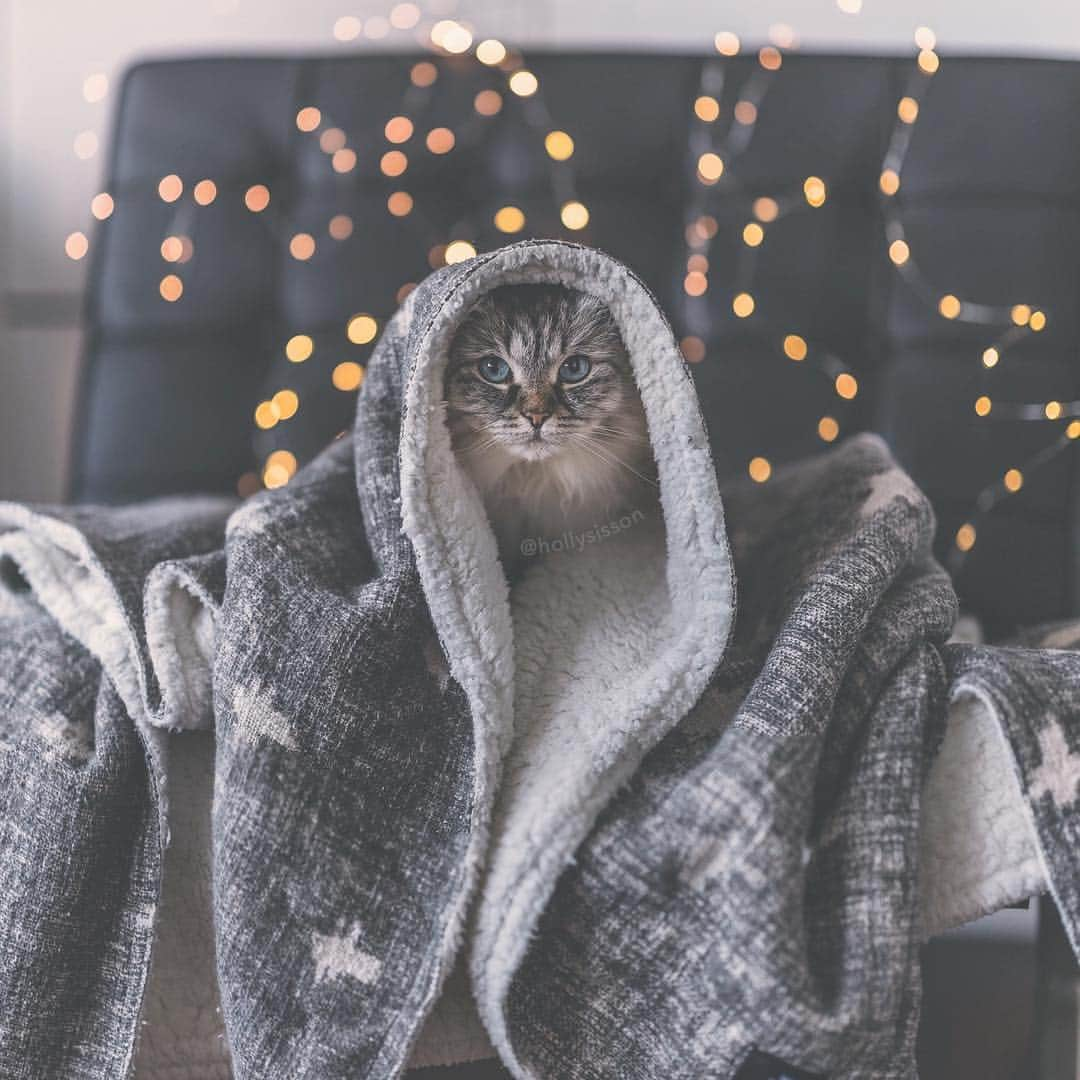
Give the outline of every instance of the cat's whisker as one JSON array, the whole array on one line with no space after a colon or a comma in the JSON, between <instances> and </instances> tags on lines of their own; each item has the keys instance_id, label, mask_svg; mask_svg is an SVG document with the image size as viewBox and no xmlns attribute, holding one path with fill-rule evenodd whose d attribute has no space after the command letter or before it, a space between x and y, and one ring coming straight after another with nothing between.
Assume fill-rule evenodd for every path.
<instances>
[{"instance_id":1,"label":"cat's whisker","mask_svg":"<svg viewBox=\"0 0 1080 1080\"><path fill-rule=\"evenodd\" d=\"M497 445L501 441L497 438L490 438L474 445L464 446L458 449L457 453L469 454L473 454L486 451Z\"/></svg>"},{"instance_id":2,"label":"cat's whisker","mask_svg":"<svg viewBox=\"0 0 1080 1080\"><path fill-rule=\"evenodd\" d=\"M573 440L576 445L590 452L609 465L617 465L625 469L643 481L658 487L657 481L640 473L605 446L606 456L589 436L580 436Z\"/></svg>"},{"instance_id":3,"label":"cat's whisker","mask_svg":"<svg viewBox=\"0 0 1080 1080\"><path fill-rule=\"evenodd\" d=\"M644 445L651 445L650 440L646 437L637 435L623 431L609 431L602 429L592 429L586 437L595 437L602 441L609 442L623 442Z\"/></svg>"}]
</instances>

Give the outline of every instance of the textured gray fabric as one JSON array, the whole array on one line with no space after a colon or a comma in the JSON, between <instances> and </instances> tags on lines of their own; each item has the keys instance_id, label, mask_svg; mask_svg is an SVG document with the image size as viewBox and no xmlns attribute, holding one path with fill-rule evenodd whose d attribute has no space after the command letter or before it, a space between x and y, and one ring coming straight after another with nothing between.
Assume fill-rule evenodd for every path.
<instances>
[{"instance_id":1,"label":"textured gray fabric","mask_svg":"<svg viewBox=\"0 0 1080 1080\"><path fill-rule=\"evenodd\" d=\"M828 1077L913 1078L917 996L919 798L951 698L972 693L992 705L1030 801L1055 894L1076 940L1080 656L1069 651L944 647L955 616L953 590L928 553L934 523L928 504L875 439L861 439L724 496L740 596L733 638L718 626L708 687L663 728L623 725L617 769L595 772L596 794L567 859L544 866L533 925L507 972L484 924L505 900L482 871L514 798L528 716L504 717L457 674L468 671L454 641L436 633L434 613L462 599L427 586L403 514L402 464L405 406L431 327L480 280L581 265L603 288L622 289L642 311L652 301L613 260L566 245L527 243L440 271L421 285L383 336L367 372L354 435L334 443L286 487L256 495L225 521L229 506L191 499L118 510L0 510L0 770L0 1076L124 1078L130 1068L153 937L167 816L158 725L201 727L211 700L204 670L212 662L212 708L217 730L213 817L215 933L223 1015L236 1077L384 1078L399 1075L458 953L467 952L493 1042L519 1077L729 1077L773 1059ZM676 416L654 443L686 442L698 454L697 416ZM201 610L214 616L213 642L185 628ZM692 495L718 513L715 488L703 483Z\"/></svg>"},{"instance_id":2,"label":"textured gray fabric","mask_svg":"<svg viewBox=\"0 0 1080 1080\"><path fill-rule=\"evenodd\" d=\"M998 648L952 645L945 651L953 698L975 697L993 713L1009 746L1025 800L1030 809L1039 840L1039 848L1049 886L1074 951L1080 956L1080 650L1080 621L1025 634L1025 647Z\"/></svg>"},{"instance_id":3,"label":"textured gray fabric","mask_svg":"<svg viewBox=\"0 0 1080 1080\"><path fill-rule=\"evenodd\" d=\"M933 522L926 501L909 485L883 503L874 493L898 477L877 443L855 441L811 465L780 473L767 489L747 488L726 494L742 602L735 640L705 700L662 744L608 810L573 868L563 876L526 963L516 980L511 1008L537 1075L592 1076L599 1060L616 1076L731 1076L754 1047L832 1077L911 1077L918 999L915 881L920 787L943 715L944 677L937 649L953 622L953 595L944 574L927 556Z\"/></svg>"},{"instance_id":4,"label":"textured gray fabric","mask_svg":"<svg viewBox=\"0 0 1080 1080\"><path fill-rule=\"evenodd\" d=\"M0 512L0 731L0 1075L7 1077L122 1077L129 1072L153 939L163 848L167 841L165 773L161 741L141 721L150 714L162 716L162 695L149 658L143 613L144 587L154 568L187 580L194 589L213 590L223 564L219 543L230 504L192 499L119 510L86 509L31 512L18 507L0 507ZM109 588L93 596L93 610L81 614L72 584L77 580L106 582ZM43 540L37 558L27 542L34 535Z\"/></svg>"}]
</instances>

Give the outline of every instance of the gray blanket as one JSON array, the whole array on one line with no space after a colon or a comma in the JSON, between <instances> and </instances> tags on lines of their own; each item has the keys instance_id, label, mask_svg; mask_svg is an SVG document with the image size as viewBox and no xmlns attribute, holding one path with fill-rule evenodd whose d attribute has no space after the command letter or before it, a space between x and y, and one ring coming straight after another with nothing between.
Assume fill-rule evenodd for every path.
<instances>
[{"instance_id":1,"label":"gray blanket","mask_svg":"<svg viewBox=\"0 0 1080 1080\"><path fill-rule=\"evenodd\" d=\"M456 962L462 959L485 1031L517 1077L727 1077L771 1074L911 1078L918 997L920 802L952 701L983 711L1008 755L1045 874L1076 944L1080 915L1076 862L1080 768L1080 657L1072 651L945 646L956 613L950 583L928 554L933 522L927 501L868 437L720 498L695 394L668 326L644 287L613 259L568 244L528 242L442 270L420 285L385 332L369 367L354 429L283 487L232 507L210 500L176 500L117 510L2 508L0 525L0 993L0 1076L124 1077L131 1071L155 931L169 818L165 728L214 726L213 881L218 983L232 1066L237 1077L391 1077L403 1070ZM597 294L611 306L631 356L659 469L661 505L604 536L539 557L511 592L478 498L451 455L440 403L448 337L475 298L499 284L556 280Z\"/></svg>"}]
</instances>

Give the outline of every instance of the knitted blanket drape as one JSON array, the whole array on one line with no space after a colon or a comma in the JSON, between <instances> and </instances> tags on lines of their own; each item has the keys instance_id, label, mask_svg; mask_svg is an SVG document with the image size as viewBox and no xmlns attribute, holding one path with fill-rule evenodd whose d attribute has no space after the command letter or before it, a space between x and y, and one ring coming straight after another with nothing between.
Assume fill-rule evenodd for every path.
<instances>
[{"instance_id":1,"label":"knitted blanket drape","mask_svg":"<svg viewBox=\"0 0 1080 1080\"><path fill-rule=\"evenodd\" d=\"M401 1073L455 962L464 961L480 1018L501 1059L517 1077L693 1078L750 1075L913 1078L918 980L921 795L952 706L982 710L1001 737L1046 876L1075 944L1080 926L1080 657L1060 633L1058 649L947 646L956 611L952 586L929 552L934 525L929 503L874 437L858 437L819 457L720 493L692 383L656 302L626 268L594 250L530 241L441 270L419 285L384 332L368 368L355 426L285 485L244 502L182 498L123 508L0 508L0 1076L122 1078L130 1074L154 938L168 821L166 728L216 727L212 867L218 983L236 1077L385 1078ZM661 500L643 518L539 558L510 590L479 497L451 454L440 402L448 339L475 299L497 285L542 281L579 287L607 301L627 343L657 462Z\"/></svg>"}]
</instances>

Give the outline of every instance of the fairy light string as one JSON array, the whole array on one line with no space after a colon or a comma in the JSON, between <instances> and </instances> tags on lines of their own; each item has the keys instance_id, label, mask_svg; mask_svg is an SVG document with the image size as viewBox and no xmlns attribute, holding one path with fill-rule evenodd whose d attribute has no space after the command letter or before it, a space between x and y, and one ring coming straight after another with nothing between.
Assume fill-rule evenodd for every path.
<instances>
[{"instance_id":1,"label":"fairy light string","mask_svg":"<svg viewBox=\"0 0 1080 1080\"><path fill-rule=\"evenodd\" d=\"M921 267L906 229L902 211L902 174L915 129L932 82L941 66L933 30L922 26L915 32L915 43L919 51L904 92L897 105L896 117L879 175L879 198L888 255L897 272L914 294L943 319L997 330L979 356L979 392L971 406L979 421L1021 421L1053 424L1059 431L1053 441L1020 464L1008 468L979 492L970 511L955 533L948 556L950 571L957 574L976 545L982 521L1006 499L1022 491L1030 478L1080 439L1080 401L1009 402L996 399L989 385L990 375L1006 358L1010 350L1047 327L1047 313L1027 302L991 305L952 293L944 293Z\"/></svg>"},{"instance_id":2,"label":"fairy light string","mask_svg":"<svg viewBox=\"0 0 1080 1080\"><path fill-rule=\"evenodd\" d=\"M822 208L828 197L828 185L822 177L807 176L798 190L780 193L750 193L738 178L738 161L751 144L763 104L784 63L780 46L793 47L794 35L789 32L758 50L755 65L741 87L727 123L720 123L728 60L740 54L741 44L734 33L720 32L713 42L721 58L703 64L690 131L690 151L697 179L689 202L685 231L684 323L689 332L681 341L684 354L691 363L704 361L712 320L708 299L711 250L720 231L719 219L741 214L741 234L730 288L732 313L739 319L753 319L776 344L777 352L789 361L804 365L829 380L841 411L858 395L859 383L849 364L792 327L779 328L763 317L756 302L754 286L762 248L770 232L789 216ZM753 481L764 483L773 475L770 461L757 454L747 462L747 472ZM816 420L816 436L826 443L840 436L840 422L830 414Z\"/></svg>"},{"instance_id":3,"label":"fairy light string","mask_svg":"<svg viewBox=\"0 0 1080 1080\"><path fill-rule=\"evenodd\" d=\"M501 112L507 99L521 99L526 124L538 135L550 164L549 178L552 197L564 227L574 232L587 226L590 212L578 196L572 159L575 147L572 136L553 125L538 79L519 52L512 52L496 39L486 38L475 45L474 60L500 74L500 90L489 87L475 94L472 113L455 130L433 126L422 139L428 153L442 157L459 145L485 138L491 118ZM425 217L415 197L402 187L412 154L420 153L421 123L432 102L440 69L429 60L413 64L405 94L384 125L380 171L397 188L387 195L387 212L408 222L423 238L431 268L464 260L475 255L479 224L468 216L446 229L447 241L437 239L440 229ZM347 131L315 106L304 106L296 115L297 128L318 141L334 172L346 177L359 163ZM265 431L294 416L299 405L296 393L285 388L256 406L256 426ZM473 48L472 32L446 19L431 29L431 44L437 55L453 55ZM366 345L376 338L379 324L373 314L359 313L349 319L345 333L351 343ZM526 225L526 213L515 205L501 205L492 213L491 224L504 235L520 232ZM331 380L338 390L355 391L364 377L361 364L345 360L334 367ZM312 354L312 341L307 335L296 335L285 346L290 361L303 364ZM332 239L344 242L353 235L353 223L347 214L334 214L325 227ZM303 261L314 255L316 239L300 232L290 239L290 254ZM263 480L270 487L288 480L280 458L264 465ZM414 285L408 282L398 290L399 303Z\"/></svg>"},{"instance_id":4,"label":"fairy light string","mask_svg":"<svg viewBox=\"0 0 1080 1080\"><path fill-rule=\"evenodd\" d=\"M317 104L302 104L294 118L299 134L315 141L346 194L363 153L376 154L386 189L386 212L423 245L431 268L472 257L483 226L471 214L449 225L430 219L408 180L419 156L445 160L487 138L492 122L512 101L543 150L552 205L564 228L572 233L587 228L591 215L577 188L575 138L551 117L540 80L521 54L494 38L477 39L469 25L443 17L427 24L418 5L399 2L384 16L342 17L333 26L339 42L410 31L433 55L412 64L402 95L381 128L376 146L364 146ZM703 361L711 331L710 258L722 224L736 217L741 236L730 284L732 314L752 321L774 341L777 354L818 373L832 384L840 418L859 392L858 376L844 360L793 327L776 326L762 316L754 293L761 255L772 231L792 216L818 209L828 201L828 179L809 175L795 191L752 192L740 181L737 165L754 139L762 106L783 67L783 50L796 46L790 26L771 27L772 42L761 48L726 117L724 103L729 61L742 53L737 35L720 31L713 40L718 57L703 64L690 127L690 151L694 176L686 216L682 351L691 363ZM950 561L955 571L975 545L981 520L1005 499L1022 491L1030 476L1080 440L1080 400L998 401L987 381L1012 349L1047 326L1046 312L1026 302L994 306L941 290L919 264L903 218L902 176L912 137L940 64L933 32L922 26L916 32L917 57L898 106L877 183L887 254L896 272L919 298L943 319L997 330L980 355L980 391L972 406L978 420L1052 423L1059 431L1053 442L985 487L955 537ZM169 174L157 180L157 195L171 210L158 245L161 262L158 290L162 303L180 303L197 250L202 210L221 198L241 198L245 208L299 263L313 259L322 244L356 242L354 220L344 209L333 213L316 234L294 229L265 181L238 189L209 177L194 179ZM469 63L494 75L472 98L472 108L450 128L429 122L444 61ZM239 483L240 494L287 483L299 466L295 454L281 445L268 451L259 473L244 474ZM264 434L295 417L303 404L295 388L280 386L252 410L255 428ZM529 209L510 202L484 208L495 230L510 237L529 226ZM343 335L352 345L371 345L380 330L377 316L360 310L348 318ZM335 390L352 393L363 383L364 364L348 358L335 364L328 377ZM309 333L295 333L281 346L290 365L307 363L316 349ZM91 199L90 215L106 222L116 210L114 195L102 190ZM77 261L90 250L86 233L77 230L64 239L65 254ZM841 434L841 419L826 414L815 421L818 438L831 443ZM751 479L764 483L772 476L772 464L759 453L746 463ZM83 91L99 101L101 75ZM396 291L399 303L415 285L407 281Z\"/></svg>"}]
</instances>

